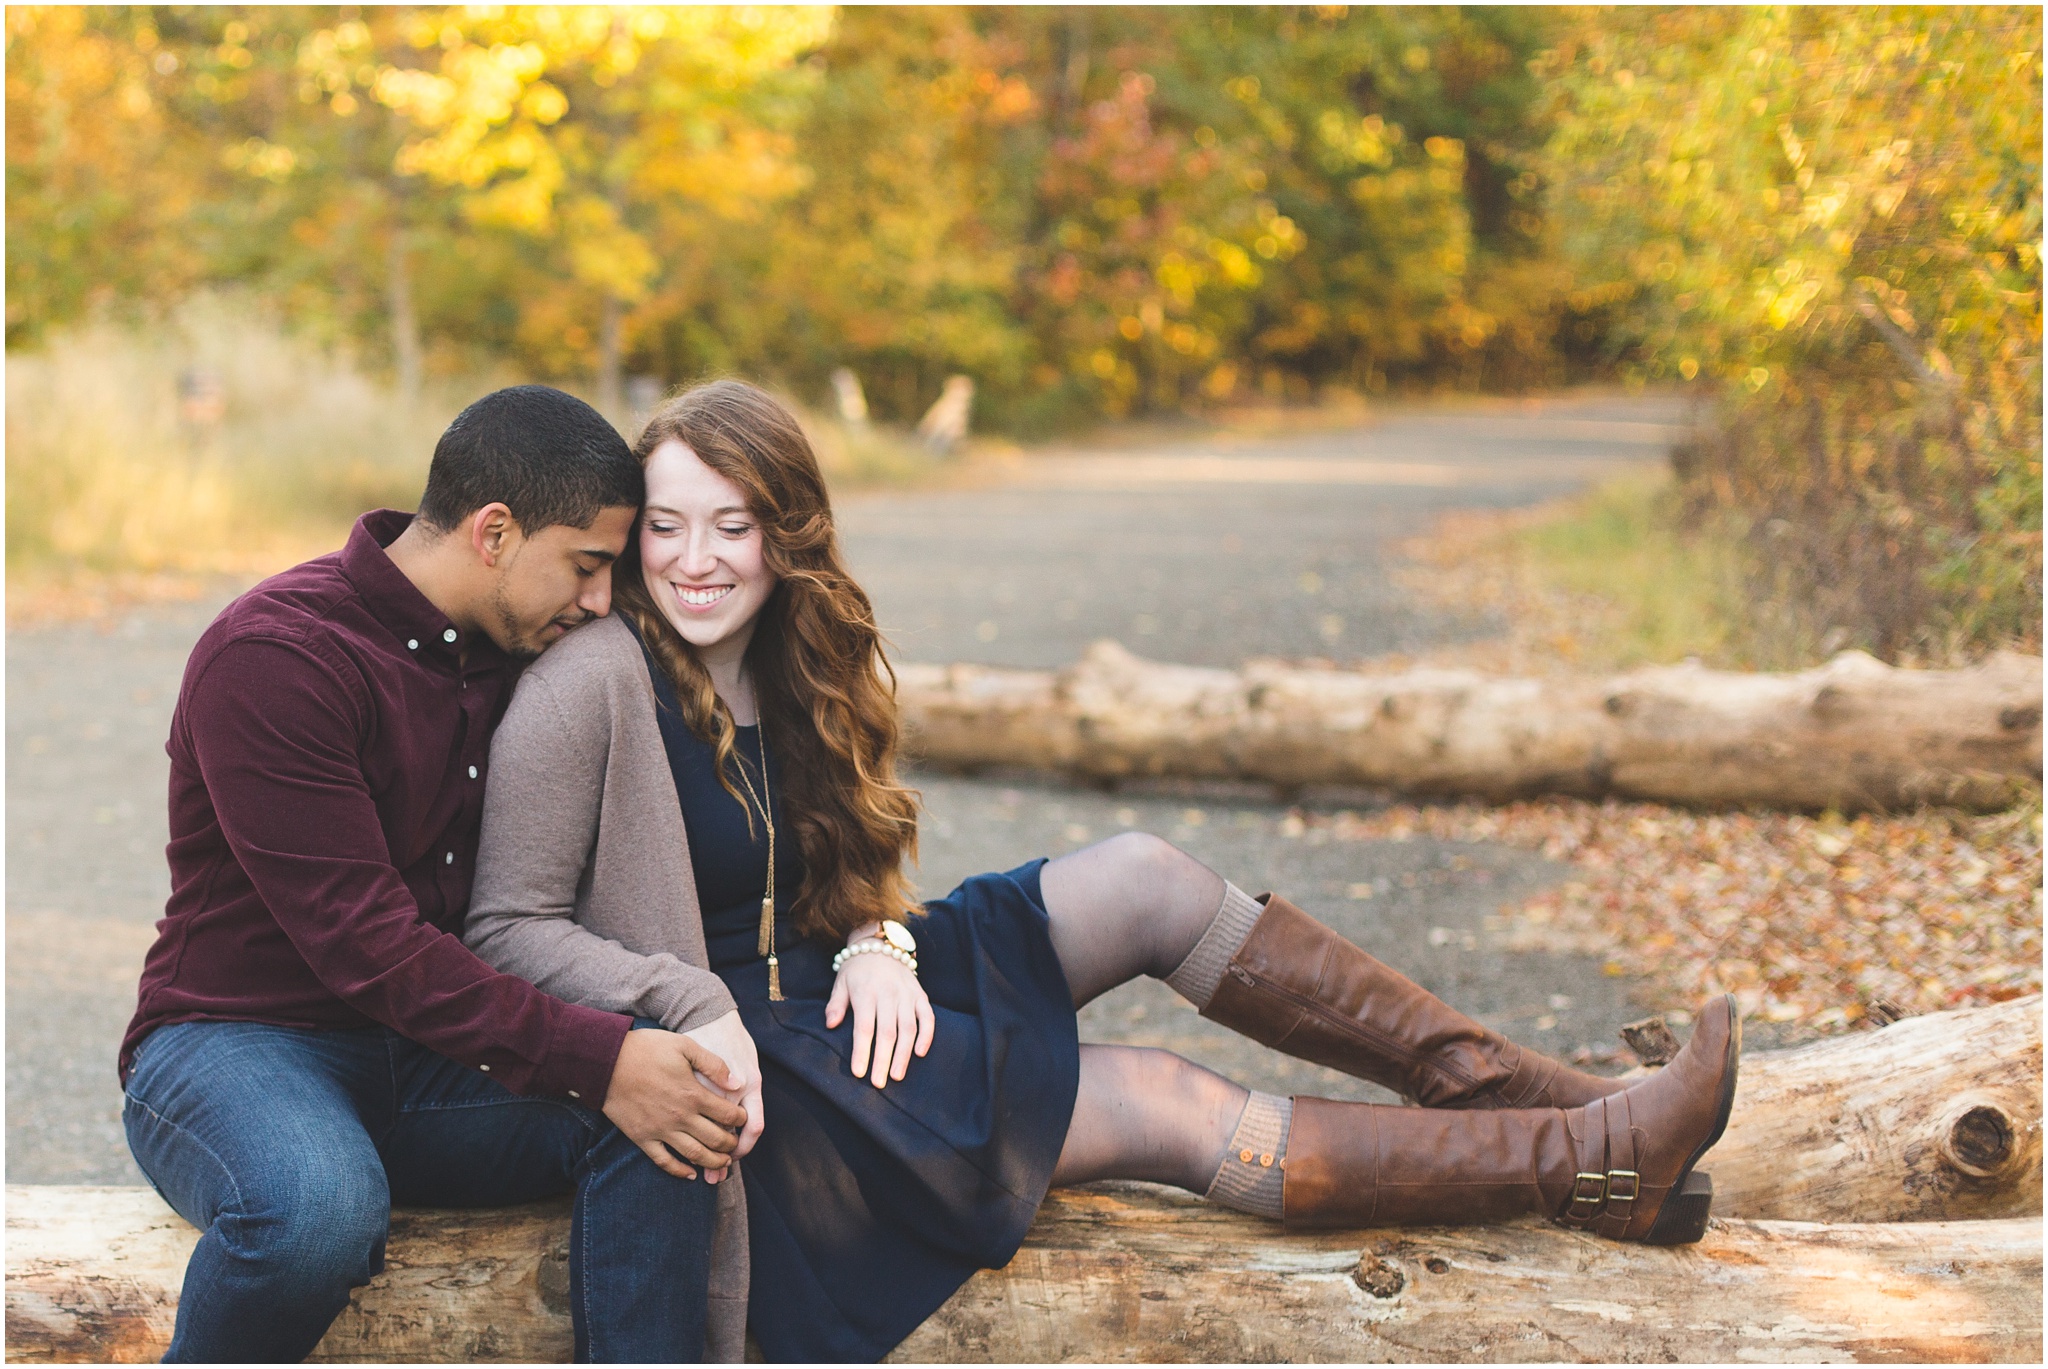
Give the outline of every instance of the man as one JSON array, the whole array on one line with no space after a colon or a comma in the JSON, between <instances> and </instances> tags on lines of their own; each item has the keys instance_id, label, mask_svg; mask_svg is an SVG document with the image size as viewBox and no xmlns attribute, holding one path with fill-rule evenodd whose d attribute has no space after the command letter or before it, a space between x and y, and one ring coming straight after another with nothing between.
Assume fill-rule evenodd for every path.
<instances>
[{"instance_id":1,"label":"man","mask_svg":"<svg viewBox=\"0 0 2048 1369\"><path fill-rule=\"evenodd\" d=\"M746 1111L695 1073L738 1096L749 1084L716 1053L717 1028L679 1036L561 1001L485 965L461 945L492 734L521 661L609 607L611 565L623 551L643 493L640 468L618 433L592 408L559 391L531 386L496 391L463 411L439 441L417 517L384 510L363 516L343 550L279 574L225 608L189 659L169 738L172 891L121 1052L127 1136L137 1161L164 1197L203 1233L186 1272L170 1361L272 1361L304 1358L357 1287L381 1269L390 1203L472 1207L525 1201L576 1186L571 1295L578 1360L643 1361L701 1357L715 1181L737 1149Z\"/></svg>"}]
</instances>

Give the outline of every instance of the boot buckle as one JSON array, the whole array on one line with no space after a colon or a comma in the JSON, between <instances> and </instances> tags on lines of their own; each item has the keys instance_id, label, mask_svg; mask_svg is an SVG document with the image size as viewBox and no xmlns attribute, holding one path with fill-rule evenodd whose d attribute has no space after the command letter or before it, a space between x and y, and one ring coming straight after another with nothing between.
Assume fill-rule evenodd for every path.
<instances>
[{"instance_id":1,"label":"boot buckle","mask_svg":"<svg viewBox=\"0 0 2048 1369\"><path fill-rule=\"evenodd\" d=\"M1598 1216L1607 1199L1609 1175L1596 1172L1580 1172L1575 1178L1570 1203L1561 1220L1576 1224L1588 1223Z\"/></svg>"},{"instance_id":2,"label":"boot buckle","mask_svg":"<svg viewBox=\"0 0 2048 1369\"><path fill-rule=\"evenodd\" d=\"M1629 1204L1624 1210L1611 1214L1625 1221L1632 1212L1632 1205L1640 1192L1640 1174L1632 1170L1610 1170L1605 1176L1608 1201L1614 1204Z\"/></svg>"}]
</instances>

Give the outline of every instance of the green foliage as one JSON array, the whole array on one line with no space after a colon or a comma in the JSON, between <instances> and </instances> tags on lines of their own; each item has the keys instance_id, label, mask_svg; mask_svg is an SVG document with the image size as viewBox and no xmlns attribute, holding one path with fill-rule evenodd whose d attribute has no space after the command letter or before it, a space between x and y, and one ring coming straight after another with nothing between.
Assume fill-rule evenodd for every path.
<instances>
[{"instance_id":1,"label":"green foliage","mask_svg":"<svg viewBox=\"0 0 2048 1369\"><path fill-rule=\"evenodd\" d=\"M1625 301L1611 340L1641 376L1701 382L1722 398L1717 432L1691 451L1682 468L1698 506L1738 509L1751 518L1758 550L1757 598L1781 614L1887 655L1944 655L1967 643L2039 640L2041 468L2041 19L2038 9L1767 8L1591 12L1543 64L1558 94L1549 168L1560 189L1558 217L1582 293Z\"/></svg>"},{"instance_id":2,"label":"green foliage","mask_svg":"<svg viewBox=\"0 0 2048 1369\"><path fill-rule=\"evenodd\" d=\"M1518 558L1539 588L1566 596L1577 605L1583 656L1604 669L1698 658L1710 664L1770 669L1802 663L1798 649L1757 638L1743 609L1743 548L1724 526L1701 526L1686 518L1682 502L1668 477L1626 477L1600 486L1514 536Z\"/></svg>"},{"instance_id":3,"label":"green foliage","mask_svg":"<svg viewBox=\"0 0 2048 1369\"><path fill-rule=\"evenodd\" d=\"M166 111L155 90L155 28L137 12L15 8L6 13L7 342L10 349L100 303L183 293L203 271L203 248L178 227L207 196L212 176L188 176L204 144Z\"/></svg>"},{"instance_id":4,"label":"green foliage","mask_svg":"<svg viewBox=\"0 0 2048 1369\"><path fill-rule=\"evenodd\" d=\"M1547 258L1531 166L1541 140L1528 68L1550 21L1521 10L846 9L513 6L314 9L240 7L9 11L9 344L24 345L103 301L161 301L208 282L256 287L316 334L384 350L409 392L422 367L456 373L499 357L541 377L595 376L602 395L630 371L673 382L724 369L777 377L809 394L840 364L862 373L882 416L913 420L955 370L977 378L985 420L1029 429L1253 394L1302 397L1323 386L1526 382L1565 375L1552 351L1564 283Z\"/></svg>"},{"instance_id":5,"label":"green foliage","mask_svg":"<svg viewBox=\"0 0 2048 1369\"><path fill-rule=\"evenodd\" d=\"M999 61L966 13L946 8L895 10L855 8L842 13L832 43L815 57L820 80L793 134L808 182L760 233L738 248L731 263L733 292L716 310L714 354L673 348L674 364L686 375L695 367L768 370L802 393L823 394L829 370L844 363L860 373L877 416L912 423L933 400L947 373L974 374L985 398L1015 391L1029 363L1029 341L1013 308L1019 253L1013 234L998 220L1008 202L1000 179L1007 136L1034 105L1030 89L1001 77Z\"/></svg>"},{"instance_id":6,"label":"green foliage","mask_svg":"<svg viewBox=\"0 0 2048 1369\"><path fill-rule=\"evenodd\" d=\"M1754 612L1793 639L1860 644L1897 659L2038 640L2041 603L2041 13L2027 8L1015 7L14 7L7 11L7 345L16 352L109 318L147 319L208 286L261 296L304 338L388 369L406 409L442 378L498 367L587 388L622 422L629 375L672 386L712 373L745 373L817 402L834 368L853 368L884 424L912 423L956 371L977 381L977 426L1023 433L1190 407L1435 387L1500 388L1622 376L1696 388L1714 422L1682 456L1688 519L1745 528Z\"/></svg>"}]
</instances>

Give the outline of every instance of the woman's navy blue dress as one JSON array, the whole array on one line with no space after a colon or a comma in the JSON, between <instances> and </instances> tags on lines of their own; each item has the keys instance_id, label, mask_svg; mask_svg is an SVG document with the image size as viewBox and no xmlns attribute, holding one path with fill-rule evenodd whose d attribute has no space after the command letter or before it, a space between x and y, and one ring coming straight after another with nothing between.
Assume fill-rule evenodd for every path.
<instances>
[{"instance_id":1,"label":"woman's navy blue dress","mask_svg":"<svg viewBox=\"0 0 2048 1369\"><path fill-rule=\"evenodd\" d=\"M920 977L937 1019L931 1051L883 1090L850 1074L852 1014L834 1031L823 1024L837 943L800 940L786 909L804 874L796 843L781 820L781 766L770 734L768 764L777 818L777 943L784 1002L768 1001L766 964L756 948L768 860L766 834L757 814L750 837L744 809L716 779L713 749L683 725L666 675L649 660L661 727L686 825L711 965L729 987L758 1050L764 1079L765 1131L740 1168L747 1192L751 1243L750 1327L769 1361L874 1361L890 1351L980 1268L1006 1265L1020 1245L1044 1196L1070 1122L1078 1084L1078 1041L1070 989L1051 943L1039 883L1040 860L1005 873L974 876L906 922L917 939ZM759 792L760 732L739 728L736 750Z\"/></svg>"}]
</instances>

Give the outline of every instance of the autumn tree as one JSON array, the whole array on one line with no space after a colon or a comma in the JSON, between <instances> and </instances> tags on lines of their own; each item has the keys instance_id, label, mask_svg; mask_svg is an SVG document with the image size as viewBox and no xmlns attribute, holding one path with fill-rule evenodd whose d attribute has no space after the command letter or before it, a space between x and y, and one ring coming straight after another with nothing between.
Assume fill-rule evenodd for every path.
<instances>
[{"instance_id":1,"label":"autumn tree","mask_svg":"<svg viewBox=\"0 0 2048 1369\"><path fill-rule=\"evenodd\" d=\"M7 346L31 345L50 326L78 316L91 306L183 292L206 275L204 251L180 226L219 186L210 171L207 141L179 123L166 108L166 81L178 68L148 11L92 11L81 8L14 6L6 11Z\"/></svg>"},{"instance_id":2,"label":"autumn tree","mask_svg":"<svg viewBox=\"0 0 2048 1369\"><path fill-rule=\"evenodd\" d=\"M2038 639L2041 604L2041 18L2034 9L1689 9L1590 14L1544 64L1560 100L1549 165L1561 191L1557 215L1579 288L1624 300L1614 339L1646 379L1700 383L1725 399L1716 434L1693 452L1684 472L1698 507L1739 510L1755 538L1757 595L1795 635L1900 654L1948 654L1958 643Z\"/></svg>"}]
</instances>

